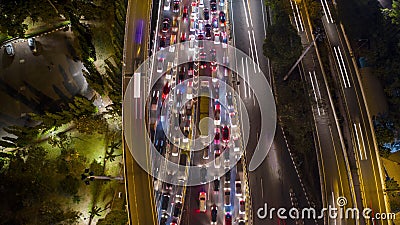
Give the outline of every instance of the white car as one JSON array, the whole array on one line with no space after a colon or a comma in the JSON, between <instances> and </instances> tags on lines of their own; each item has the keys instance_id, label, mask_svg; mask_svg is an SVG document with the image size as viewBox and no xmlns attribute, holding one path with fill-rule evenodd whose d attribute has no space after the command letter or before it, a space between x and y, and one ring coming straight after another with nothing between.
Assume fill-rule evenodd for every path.
<instances>
[{"instance_id":1,"label":"white car","mask_svg":"<svg viewBox=\"0 0 400 225\"><path fill-rule=\"evenodd\" d=\"M245 214L245 203L244 199L241 199L239 203L239 214Z\"/></svg>"},{"instance_id":2,"label":"white car","mask_svg":"<svg viewBox=\"0 0 400 225\"><path fill-rule=\"evenodd\" d=\"M169 11L170 10L170 6L171 0L165 0L164 3L164 9L165 11Z\"/></svg>"},{"instance_id":3,"label":"white car","mask_svg":"<svg viewBox=\"0 0 400 225\"><path fill-rule=\"evenodd\" d=\"M195 46L195 35L189 35L189 49L190 51L194 50Z\"/></svg>"},{"instance_id":4,"label":"white car","mask_svg":"<svg viewBox=\"0 0 400 225\"><path fill-rule=\"evenodd\" d=\"M159 58L157 66L157 72L160 73L163 71L164 63L164 59L163 58Z\"/></svg>"},{"instance_id":5,"label":"white car","mask_svg":"<svg viewBox=\"0 0 400 225\"><path fill-rule=\"evenodd\" d=\"M6 53L10 56L14 56L15 54L13 46L11 43L9 43L5 45L5 47Z\"/></svg>"},{"instance_id":6,"label":"white car","mask_svg":"<svg viewBox=\"0 0 400 225\"><path fill-rule=\"evenodd\" d=\"M172 74L171 76L172 72L172 68L173 66L172 62L168 62L167 67L166 79L169 80L172 78Z\"/></svg>"},{"instance_id":7,"label":"white car","mask_svg":"<svg viewBox=\"0 0 400 225\"><path fill-rule=\"evenodd\" d=\"M214 35L214 44L217 44L215 45L220 44L220 33L219 32L215 32Z\"/></svg>"},{"instance_id":8,"label":"white car","mask_svg":"<svg viewBox=\"0 0 400 225\"><path fill-rule=\"evenodd\" d=\"M200 7L204 7L204 0L199 0L199 2L198 6Z\"/></svg>"}]
</instances>

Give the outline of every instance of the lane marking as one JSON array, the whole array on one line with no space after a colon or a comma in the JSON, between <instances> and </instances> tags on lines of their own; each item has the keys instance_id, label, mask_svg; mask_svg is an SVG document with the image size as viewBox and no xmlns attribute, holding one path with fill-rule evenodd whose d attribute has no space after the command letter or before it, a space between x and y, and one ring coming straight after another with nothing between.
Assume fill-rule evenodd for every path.
<instances>
[{"instance_id":1,"label":"lane marking","mask_svg":"<svg viewBox=\"0 0 400 225\"><path fill-rule=\"evenodd\" d=\"M250 86L250 80L249 73L248 68L249 70L248 63L248 59L246 56L246 63L247 77L248 85L247 83L249 98L250 98L251 89Z\"/></svg>"},{"instance_id":2,"label":"lane marking","mask_svg":"<svg viewBox=\"0 0 400 225\"><path fill-rule=\"evenodd\" d=\"M312 76L312 73L309 71L310 80L312 85L313 92L316 104L317 104L317 109L319 117L321 115L319 107L318 100L315 88L314 83Z\"/></svg>"},{"instance_id":3,"label":"lane marking","mask_svg":"<svg viewBox=\"0 0 400 225\"><path fill-rule=\"evenodd\" d=\"M345 88L347 88L347 84L345 80L344 75L342 68L341 61L340 63L339 57L335 46L334 49L334 50L338 65L339 65L340 72L342 77L343 83Z\"/></svg>"},{"instance_id":4,"label":"lane marking","mask_svg":"<svg viewBox=\"0 0 400 225\"><path fill-rule=\"evenodd\" d=\"M350 80L349 82L349 77L347 71L343 58L341 51L339 47L338 48L337 46L340 57L345 73L348 86L349 87L351 87Z\"/></svg>"},{"instance_id":5,"label":"lane marking","mask_svg":"<svg viewBox=\"0 0 400 225\"><path fill-rule=\"evenodd\" d=\"M260 0L261 4L261 8L263 20L263 26L264 32L264 36L266 36L266 25L265 16L266 10L264 8L264 1L262 0Z\"/></svg>"},{"instance_id":6,"label":"lane marking","mask_svg":"<svg viewBox=\"0 0 400 225\"><path fill-rule=\"evenodd\" d=\"M290 0L290 3L293 14L293 19L294 17L296 27L298 31L299 33L300 31L296 15L295 16L295 11L293 5L292 0Z\"/></svg>"},{"instance_id":7,"label":"lane marking","mask_svg":"<svg viewBox=\"0 0 400 225\"><path fill-rule=\"evenodd\" d=\"M261 72L258 55L257 47L256 43L255 38L254 30L252 30L253 41L254 45L255 52L257 65L258 69L258 72Z\"/></svg>"},{"instance_id":8,"label":"lane marking","mask_svg":"<svg viewBox=\"0 0 400 225\"><path fill-rule=\"evenodd\" d=\"M302 32L304 32L304 28L303 23L301 18L301 14L300 14L298 6L296 2L295 1L295 5L297 13L298 19L301 29Z\"/></svg>"},{"instance_id":9,"label":"lane marking","mask_svg":"<svg viewBox=\"0 0 400 225\"><path fill-rule=\"evenodd\" d=\"M246 76L243 76L244 82L243 86L244 88L245 98L247 98L246 82ZM242 73L245 74L244 57L243 59L242 57Z\"/></svg>"},{"instance_id":10,"label":"lane marking","mask_svg":"<svg viewBox=\"0 0 400 225\"><path fill-rule=\"evenodd\" d=\"M248 29L249 27L249 25L247 13L245 5L245 1L243 0L242 3L243 1L243 6L245 14L246 22Z\"/></svg>"},{"instance_id":11,"label":"lane marking","mask_svg":"<svg viewBox=\"0 0 400 225\"><path fill-rule=\"evenodd\" d=\"M358 146L359 154L360 154L360 158L361 160L365 160L364 155L363 153L362 155L361 149L361 145L358 132L357 126L354 122L353 124L356 135L357 142Z\"/></svg>"},{"instance_id":12,"label":"lane marking","mask_svg":"<svg viewBox=\"0 0 400 225\"><path fill-rule=\"evenodd\" d=\"M361 127L361 125L359 122L358 125L360 131L361 141L363 148L364 155L365 159L368 159L367 154L365 147L365 144L363 134Z\"/></svg>"}]
</instances>

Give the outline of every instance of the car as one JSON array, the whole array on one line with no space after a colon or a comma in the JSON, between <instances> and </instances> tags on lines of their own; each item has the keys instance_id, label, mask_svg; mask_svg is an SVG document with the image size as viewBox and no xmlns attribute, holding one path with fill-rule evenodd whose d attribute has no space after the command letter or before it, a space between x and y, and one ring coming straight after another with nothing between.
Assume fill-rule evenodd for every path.
<instances>
[{"instance_id":1,"label":"car","mask_svg":"<svg viewBox=\"0 0 400 225\"><path fill-rule=\"evenodd\" d=\"M208 21L210 17L209 9L207 8L206 7L203 11L204 20L207 20Z\"/></svg>"},{"instance_id":2,"label":"car","mask_svg":"<svg viewBox=\"0 0 400 225\"><path fill-rule=\"evenodd\" d=\"M169 80L172 78L172 72L173 64L172 62L168 62L167 64L166 79Z\"/></svg>"},{"instance_id":3,"label":"car","mask_svg":"<svg viewBox=\"0 0 400 225\"><path fill-rule=\"evenodd\" d=\"M225 26L226 24L226 17L225 12L221 11L220 11L219 15L219 19L221 26Z\"/></svg>"},{"instance_id":4,"label":"car","mask_svg":"<svg viewBox=\"0 0 400 225\"><path fill-rule=\"evenodd\" d=\"M202 166L202 168L200 170L200 177L201 183L204 183L202 184L206 183L207 169L207 167L206 166Z\"/></svg>"},{"instance_id":5,"label":"car","mask_svg":"<svg viewBox=\"0 0 400 225\"><path fill-rule=\"evenodd\" d=\"M212 20L211 26L212 25L214 31L218 31L218 19L214 17Z\"/></svg>"},{"instance_id":6,"label":"car","mask_svg":"<svg viewBox=\"0 0 400 225\"><path fill-rule=\"evenodd\" d=\"M197 32L197 34L203 34L204 32L204 27L205 25L203 21L201 20L200 20L197 25L198 25Z\"/></svg>"},{"instance_id":7,"label":"car","mask_svg":"<svg viewBox=\"0 0 400 225\"><path fill-rule=\"evenodd\" d=\"M179 154L179 149L176 145L172 145L171 151L171 155L175 157L177 157Z\"/></svg>"},{"instance_id":8,"label":"car","mask_svg":"<svg viewBox=\"0 0 400 225\"><path fill-rule=\"evenodd\" d=\"M169 30L170 25L169 22L170 21L169 18L165 18L163 21L162 26L162 32L167 33Z\"/></svg>"},{"instance_id":9,"label":"car","mask_svg":"<svg viewBox=\"0 0 400 225\"><path fill-rule=\"evenodd\" d=\"M219 190L220 184L220 179L218 176L218 178L214 180L213 185L214 183L214 188L212 189L216 192L220 191Z\"/></svg>"},{"instance_id":10,"label":"car","mask_svg":"<svg viewBox=\"0 0 400 225\"><path fill-rule=\"evenodd\" d=\"M245 214L245 202L242 198L239 203L239 214Z\"/></svg>"},{"instance_id":11,"label":"car","mask_svg":"<svg viewBox=\"0 0 400 225\"><path fill-rule=\"evenodd\" d=\"M34 52L38 51L37 50L36 46L36 42L35 38L28 38L28 45L30 49Z\"/></svg>"},{"instance_id":12,"label":"car","mask_svg":"<svg viewBox=\"0 0 400 225\"><path fill-rule=\"evenodd\" d=\"M214 44L218 45L219 43L220 45L220 33L218 32L214 32Z\"/></svg>"},{"instance_id":13,"label":"car","mask_svg":"<svg viewBox=\"0 0 400 225\"><path fill-rule=\"evenodd\" d=\"M182 41L182 43L186 41L186 33L185 32L181 32L180 41L181 43Z\"/></svg>"},{"instance_id":14,"label":"car","mask_svg":"<svg viewBox=\"0 0 400 225\"><path fill-rule=\"evenodd\" d=\"M193 98L193 88L192 83L190 80L187 84L187 87L186 98L189 100Z\"/></svg>"},{"instance_id":15,"label":"car","mask_svg":"<svg viewBox=\"0 0 400 225\"><path fill-rule=\"evenodd\" d=\"M161 204L161 210L165 212L166 211L167 211L169 203L170 197L171 196L167 193L165 193L162 195Z\"/></svg>"},{"instance_id":16,"label":"car","mask_svg":"<svg viewBox=\"0 0 400 225\"><path fill-rule=\"evenodd\" d=\"M194 62L193 61L189 61L188 64L188 76L191 77L193 76L194 72Z\"/></svg>"},{"instance_id":17,"label":"car","mask_svg":"<svg viewBox=\"0 0 400 225\"><path fill-rule=\"evenodd\" d=\"M166 37L164 36L160 36L159 43L159 49L161 49L161 50L166 47Z\"/></svg>"},{"instance_id":18,"label":"car","mask_svg":"<svg viewBox=\"0 0 400 225\"><path fill-rule=\"evenodd\" d=\"M226 213L225 216L225 225L232 225L232 217L230 213Z\"/></svg>"},{"instance_id":19,"label":"car","mask_svg":"<svg viewBox=\"0 0 400 225\"><path fill-rule=\"evenodd\" d=\"M214 125L216 125L216 126L220 125L221 121L220 114L220 104L215 104L214 113Z\"/></svg>"},{"instance_id":20,"label":"car","mask_svg":"<svg viewBox=\"0 0 400 225\"><path fill-rule=\"evenodd\" d=\"M203 49L204 47L204 41L203 43L204 38L203 34L200 34L197 36L198 44L199 49Z\"/></svg>"},{"instance_id":21,"label":"car","mask_svg":"<svg viewBox=\"0 0 400 225\"><path fill-rule=\"evenodd\" d=\"M203 149L203 159L209 159L209 148L207 147Z\"/></svg>"},{"instance_id":22,"label":"car","mask_svg":"<svg viewBox=\"0 0 400 225\"><path fill-rule=\"evenodd\" d=\"M181 213L182 207L182 203L180 202L178 202L174 204L173 209L173 216L175 217L179 217Z\"/></svg>"},{"instance_id":23,"label":"car","mask_svg":"<svg viewBox=\"0 0 400 225\"><path fill-rule=\"evenodd\" d=\"M198 0L198 6L202 8L203 6L204 8L204 0Z\"/></svg>"},{"instance_id":24,"label":"car","mask_svg":"<svg viewBox=\"0 0 400 225\"><path fill-rule=\"evenodd\" d=\"M205 27L205 35L207 40L211 39L211 27L212 29L211 24L206 24Z\"/></svg>"},{"instance_id":25,"label":"car","mask_svg":"<svg viewBox=\"0 0 400 225\"><path fill-rule=\"evenodd\" d=\"M227 92L226 97L227 102L227 106L230 111L234 109L233 106L233 99L232 92L228 91L230 92Z\"/></svg>"},{"instance_id":26,"label":"car","mask_svg":"<svg viewBox=\"0 0 400 225\"><path fill-rule=\"evenodd\" d=\"M186 72L186 67L184 66L180 66L178 72L178 83L180 83L184 81Z\"/></svg>"},{"instance_id":27,"label":"car","mask_svg":"<svg viewBox=\"0 0 400 225\"><path fill-rule=\"evenodd\" d=\"M192 17L194 14L197 18L198 9L197 4L195 1L191 3L191 8L192 6L191 10L192 8L191 12Z\"/></svg>"},{"instance_id":28,"label":"car","mask_svg":"<svg viewBox=\"0 0 400 225\"><path fill-rule=\"evenodd\" d=\"M172 218L170 225L178 225L178 219L180 218Z\"/></svg>"},{"instance_id":29,"label":"car","mask_svg":"<svg viewBox=\"0 0 400 225\"><path fill-rule=\"evenodd\" d=\"M219 145L220 143L220 128L216 127L218 128L215 128L214 144L215 145Z\"/></svg>"},{"instance_id":30,"label":"car","mask_svg":"<svg viewBox=\"0 0 400 225\"><path fill-rule=\"evenodd\" d=\"M214 163L214 167L216 168L220 168L221 164L220 156L220 152L215 152L214 155L215 158Z\"/></svg>"},{"instance_id":31,"label":"car","mask_svg":"<svg viewBox=\"0 0 400 225\"><path fill-rule=\"evenodd\" d=\"M169 11L170 10L170 6L171 0L165 0L164 3L164 9L165 11Z\"/></svg>"},{"instance_id":32,"label":"car","mask_svg":"<svg viewBox=\"0 0 400 225\"><path fill-rule=\"evenodd\" d=\"M237 181L235 181L235 193L236 191L235 195L238 196L242 196L242 190L241 181L239 180Z\"/></svg>"},{"instance_id":33,"label":"car","mask_svg":"<svg viewBox=\"0 0 400 225\"><path fill-rule=\"evenodd\" d=\"M170 215L165 212L163 212L162 216L161 214L160 225L166 225L166 223L169 217L169 216Z\"/></svg>"},{"instance_id":34,"label":"car","mask_svg":"<svg viewBox=\"0 0 400 225\"><path fill-rule=\"evenodd\" d=\"M167 97L170 91L170 87L169 82L166 82L163 88L162 93L162 98L164 101Z\"/></svg>"},{"instance_id":35,"label":"car","mask_svg":"<svg viewBox=\"0 0 400 225\"><path fill-rule=\"evenodd\" d=\"M217 5L216 2L211 2L210 5L211 11L212 13L216 13L217 9Z\"/></svg>"},{"instance_id":36,"label":"car","mask_svg":"<svg viewBox=\"0 0 400 225\"><path fill-rule=\"evenodd\" d=\"M189 35L189 50L194 50L195 46L195 35Z\"/></svg>"},{"instance_id":37,"label":"car","mask_svg":"<svg viewBox=\"0 0 400 225\"><path fill-rule=\"evenodd\" d=\"M223 48L227 48L228 41L227 38L227 33L225 32L221 32L221 35L220 35L222 38L222 46Z\"/></svg>"},{"instance_id":38,"label":"car","mask_svg":"<svg viewBox=\"0 0 400 225\"><path fill-rule=\"evenodd\" d=\"M230 197L230 191L229 189L225 189L224 192L224 206L231 206Z\"/></svg>"},{"instance_id":39,"label":"car","mask_svg":"<svg viewBox=\"0 0 400 225\"><path fill-rule=\"evenodd\" d=\"M229 127L225 125L222 129L222 139L224 143L227 143L229 141L230 133Z\"/></svg>"},{"instance_id":40,"label":"car","mask_svg":"<svg viewBox=\"0 0 400 225\"><path fill-rule=\"evenodd\" d=\"M238 225L245 225L245 220L243 218L239 218L238 221Z\"/></svg>"},{"instance_id":41,"label":"car","mask_svg":"<svg viewBox=\"0 0 400 225\"><path fill-rule=\"evenodd\" d=\"M217 224L217 222L218 208L215 204L211 206L211 224Z\"/></svg>"},{"instance_id":42,"label":"car","mask_svg":"<svg viewBox=\"0 0 400 225\"><path fill-rule=\"evenodd\" d=\"M230 183L231 177L231 173L230 168L225 174L225 181L226 183Z\"/></svg>"},{"instance_id":43,"label":"car","mask_svg":"<svg viewBox=\"0 0 400 225\"><path fill-rule=\"evenodd\" d=\"M186 5L183 7L182 18L185 24L188 20L188 8Z\"/></svg>"},{"instance_id":44,"label":"car","mask_svg":"<svg viewBox=\"0 0 400 225\"><path fill-rule=\"evenodd\" d=\"M219 0L219 4L222 8L224 6L225 0Z\"/></svg>"},{"instance_id":45,"label":"car","mask_svg":"<svg viewBox=\"0 0 400 225\"><path fill-rule=\"evenodd\" d=\"M203 191L199 193L199 208L200 212L206 212L206 194L207 196L206 192L203 192Z\"/></svg>"},{"instance_id":46,"label":"car","mask_svg":"<svg viewBox=\"0 0 400 225\"><path fill-rule=\"evenodd\" d=\"M173 18L172 25L172 30L171 28L172 32L177 33L178 31L178 25L179 27L178 23L179 25L178 21L178 17L174 16Z\"/></svg>"},{"instance_id":47,"label":"car","mask_svg":"<svg viewBox=\"0 0 400 225\"><path fill-rule=\"evenodd\" d=\"M7 55L12 56L16 55L15 54L13 46L11 43L9 43L5 45L5 50L7 54Z\"/></svg>"},{"instance_id":48,"label":"car","mask_svg":"<svg viewBox=\"0 0 400 225\"><path fill-rule=\"evenodd\" d=\"M178 13L179 11L179 5L180 1L179 0L175 0L173 4L173 11L174 13Z\"/></svg>"}]
</instances>

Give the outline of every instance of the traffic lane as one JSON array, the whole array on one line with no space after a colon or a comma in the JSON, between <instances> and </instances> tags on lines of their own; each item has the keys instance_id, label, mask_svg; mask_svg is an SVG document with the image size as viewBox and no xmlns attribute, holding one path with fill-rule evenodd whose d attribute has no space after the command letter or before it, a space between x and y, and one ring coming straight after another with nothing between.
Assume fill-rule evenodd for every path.
<instances>
[{"instance_id":1,"label":"traffic lane","mask_svg":"<svg viewBox=\"0 0 400 225\"><path fill-rule=\"evenodd\" d=\"M210 201L208 200L210 196L209 197L210 193L208 190L208 185L200 185L196 186L192 186L188 187L187 188L185 199L185 209L186 207L184 214L182 224L193 225L206 225L210 224ZM207 198L206 202L207 206L206 208L206 212L200 212L199 207L199 193L203 191L207 192Z\"/></svg>"},{"instance_id":2,"label":"traffic lane","mask_svg":"<svg viewBox=\"0 0 400 225\"><path fill-rule=\"evenodd\" d=\"M143 49L147 49L148 38L146 34L149 32L148 27L146 22L144 22L145 26L143 28L144 41L142 38L142 43L135 43L135 39L136 29L139 24L139 21L148 21L149 14L151 2L150 0L143 1L141 0L131 0L130 4L128 4L131 8L127 10L127 18L129 18L128 23L125 27L125 34L127 38L124 44L125 56L125 69L124 74L133 74L135 69L136 63L133 62L136 60L142 60L146 51Z\"/></svg>"},{"instance_id":3,"label":"traffic lane","mask_svg":"<svg viewBox=\"0 0 400 225\"><path fill-rule=\"evenodd\" d=\"M257 210L262 207L267 203L269 209L273 207L275 208L282 207L289 209L293 206L289 194L291 188L296 194L296 198L301 208L309 207L306 199L300 184L288 151L285 147L284 140L280 128L278 127L274 141L269 153L263 163L254 171L249 173L253 211L254 224L277 224L279 223L275 215L272 220L268 217L265 219L258 218L257 214ZM297 224L292 220L287 220L286 224ZM315 224L314 221L303 221L307 224Z\"/></svg>"}]
</instances>

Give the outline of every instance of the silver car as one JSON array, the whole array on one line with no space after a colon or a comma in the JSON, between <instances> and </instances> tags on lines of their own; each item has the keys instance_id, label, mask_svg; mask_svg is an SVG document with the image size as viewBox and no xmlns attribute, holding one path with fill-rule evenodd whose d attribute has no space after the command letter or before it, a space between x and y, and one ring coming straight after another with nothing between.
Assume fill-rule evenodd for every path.
<instances>
[{"instance_id":1,"label":"silver car","mask_svg":"<svg viewBox=\"0 0 400 225\"><path fill-rule=\"evenodd\" d=\"M15 54L13 46L11 43L9 43L5 45L5 47L6 53L10 56L14 56Z\"/></svg>"}]
</instances>

